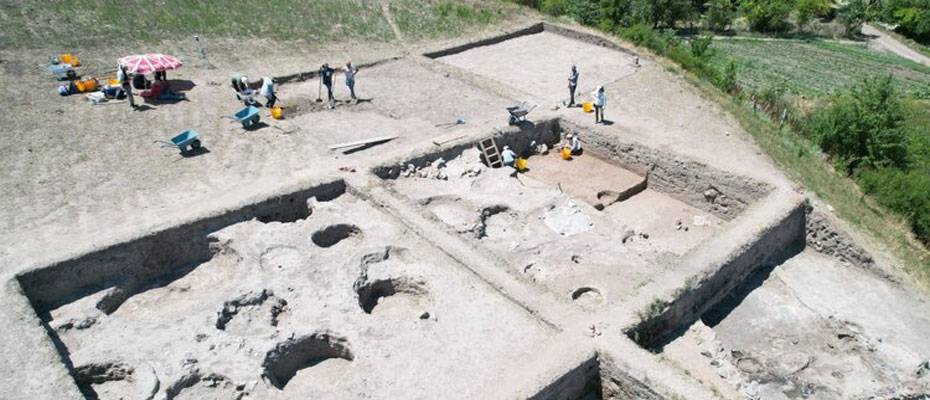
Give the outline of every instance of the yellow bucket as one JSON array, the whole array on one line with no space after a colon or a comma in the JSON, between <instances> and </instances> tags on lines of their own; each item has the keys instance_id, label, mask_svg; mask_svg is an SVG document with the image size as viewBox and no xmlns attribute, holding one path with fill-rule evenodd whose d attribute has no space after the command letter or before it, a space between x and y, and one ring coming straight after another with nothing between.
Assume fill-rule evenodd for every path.
<instances>
[{"instance_id":1,"label":"yellow bucket","mask_svg":"<svg viewBox=\"0 0 930 400\"><path fill-rule=\"evenodd\" d=\"M526 170L527 168L527 160L523 158L517 158L515 161L514 166L517 171L522 172Z\"/></svg>"},{"instance_id":2,"label":"yellow bucket","mask_svg":"<svg viewBox=\"0 0 930 400\"><path fill-rule=\"evenodd\" d=\"M60 63L72 65L70 66L75 67L76 67L80 65L80 63L77 57L71 54L62 54L58 56Z\"/></svg>"},{"instance_id":3,"label":"yellow bucket","mask_svg":"<svg viewBox=\"0 0 930 400\"><path fill-rule=\"evenodd\" d=\"M593 111L593 103L590 101L586 101L582 103L582 108L583 112L588 113L594 112Z\"/></svg>"},{"instance_id":4,"label":"yellow bucket","mask_svg":"<svg viewBox=\"0 0 930 400\"><path fill-rule=\"evenodd\" d=\"M561 158L564 160L569 160L572 158L571 149L567 147L563 147L560 152Z\"/></svg>"},{"instance_id":5,"label":"yellow bucket","mask_svg":"<svg viewBox=\"0 0 930 400\"><path fill-rule=\"evenodd\" d=\"M281 107L276 107L278 106L271 108L271 115L273 119L279 120L283 118L283 108Z\"/></svg>"}]
</instances>

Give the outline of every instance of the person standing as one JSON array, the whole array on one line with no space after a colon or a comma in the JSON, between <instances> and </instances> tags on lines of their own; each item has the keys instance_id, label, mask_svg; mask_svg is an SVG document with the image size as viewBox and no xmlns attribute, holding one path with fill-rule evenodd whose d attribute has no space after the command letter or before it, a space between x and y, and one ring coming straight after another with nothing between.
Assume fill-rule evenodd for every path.
<instances>
[{"instance_id":1,"label":"person standing","mask_svg":"<svg viewBox=\"0 0 930 400\"><path fill-rule=\"evenodd\" d=\"M272 78L268 77L262 77L262 85L260 93L266 100L266 106L269 108L273 108L277 100L277 98L274 92L274 83Z\"/></svg>"},{"instance_id":2,"label":"person standing","mask_svg":"<svg viewBox=\"0 0 930 400\"><path fill-rule=\"evenodd\" d=\"M345 68L345 73L346 85L350 92L350 96L352 100L357 100L357 98L354 89L355 81L355 77L358 72L358 69L354 67L350 61L347 61Z\"/></svg>"},{"instance_id":3,"label":"person standing","mask_svg":"<svg viewBox=\"0 0 930 400\"><path fill-rule=\"evenodd\" d=\"M132 86L130 80L129 75L124 65L119 65L117 72L117 80L119 84L123 90L128 100L131 109L136 109L136 105L134 103L134 99L132 93Z\"/></svg>"},{"instance_id":4,"label":"person standing","mask_svg":"<svg viewBox=\"0 0 930 400\"><path fill-rule=\"evenodd\" d=\"M328 63L324 63L321 67L319 71L320 78L324 86L326 86L328 93L328 99L330 103L334 102L333 87L332 89L333 81L334 69L329 66Z\"/></svg>"},{"instance_id":5,"label":"person standing","mask_svg":"<svg viewBox=\"0 0 930 400\"><path fill-rule=\"evenodd\" d=\"M597 90L593 93L593 103L595 114L595 123L604 123L604 117L603 110L606 106L607 101L606 94L605 90L603 86L598 86Z\"/></svg>"},{"instance_id":6,"label":"person standing","mask_svg":"<svg viewBox=\"0 0 930 400\"><path fill-rule=\"evenodd\" d=\"M573 107L575 104L575 93L579 76L579 74L575 65L572 65L570 75L568 79L568 86L570 93L570 98L569 102L568 107Z\"/></svg>"}]
</instances>

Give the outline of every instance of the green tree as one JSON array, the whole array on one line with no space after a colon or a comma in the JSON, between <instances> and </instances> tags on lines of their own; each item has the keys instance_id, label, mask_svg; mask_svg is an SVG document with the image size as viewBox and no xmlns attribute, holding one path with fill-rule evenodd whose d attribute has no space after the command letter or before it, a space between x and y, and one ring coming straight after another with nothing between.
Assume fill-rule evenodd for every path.
<instances>
[{"instance_id":1,"label":"green tree","mask_svg":"<svg viewBox=\"0 0 930 400\"><path fill-rule=\"evenodd\" d=\"M716 31L722 31L727 29L735 17L735 11L732 0L710 0L705 3L705 7L704 20L707 28Z\"/></svg>"},{"instance_id":2,"label":"green tree","mask_svg":"<svg viewBox=\"0 0 930 400\"><path fill-rule=\"evenodd\" d=\"M849 0L846 4L841 7L838 12L838 18L845 28L846 34L852 36L860 33L863 24L871 15L870 4L867 0Z\"/></svg>"},{"instance_id":3,"label":"green tree","mask_svg":"<svg viewBox=\"0 0 930 400\"><path fill-rule=\"evenodd\" d=\"M837 97L832 105L815 112L812 123L813 132L822 149L831 156L851 174L859 169L885 167L906 168L908 164L908 134L905 124L906 113L892 77L889 75L885 77L867 78L855 86L847 93Z\"/></svg>"},{"instance_id":4,"label":"green tree","mask_svg":"<svg viewBox=\"0 0 930 400\"><path fill-rule=\"evenodd\" d=\"M805 29L815 17L820 17L827 13L830 9L829 0L796 0L795 6L796 18L796 23L798 31Z\"/></svg>"},{"instance_id":5,"label":"green tree","mask_svg":"<svg viewBox=\"0 0 930 400\"><path fill-rule=\"evenodd\" d=\"M930 0L886 0L883 5L882 14L885 20L898 25L898 30L907 35L917 39L930 39Z\"/></svg>"},{"instance_id":6,"label":"green tree","mask_svg":"<svg viewBox=\"0 0 930 400\"><path fill-rule=\"evenodd\" d=\"M793 5L791 0L745 0L741 2L741 9L743 14L747 19L752 30L763 32L784 32L790 30L790 25L788 19L792 10Z\"/></svg>"}]
</instances>

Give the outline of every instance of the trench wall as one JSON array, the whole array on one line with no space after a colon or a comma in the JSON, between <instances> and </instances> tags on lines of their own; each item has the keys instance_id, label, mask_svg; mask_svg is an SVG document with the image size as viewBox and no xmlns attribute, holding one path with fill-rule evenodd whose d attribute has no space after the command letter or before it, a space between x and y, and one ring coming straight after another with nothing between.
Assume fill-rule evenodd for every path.
<instances>
[{"instance_id":1,"label":"trench wall","mask_svg":"<svg viewBox=\"0 0 930 400\"><path fill-rule=\"evenodd\" d=\"M554 33L572 39L598 46L603 47L633 55L637 54L605 38L593 34L581 32L569 29L556 25L544 22L540 22L518 30L501 35L491 37L436 51L424 53L423 56L434 59L456 54L476 48L480 47L493 45L523 36L545 32Z\"/></svg>"},{"instance_id":2,"label":"trench wall","mask_svg":"<svg viewBox=\"0 0 930 400\"><path fill-rule=\"evenodd\" d=\"M647 385L615 366L610 360L600 355L596 355L573 367L566 373L556 379L528 399L531 400L579 400L593 398L613 400L630 399L655 400L664 400L665 398Z\"/></svg>"},{"instance_id":3,"label":"trench wall","mask_svg":"<svg viewBox=\"0 0 930 400\"><path fill-rule=\"evenodd\" d=\"M493 136L499 149L508 144L517 154L527 154L530 149L530 145L534 140L538 143L545 143L551 146L559 142L560 138L559 120L544 120L532 124L526 123L519 127L512 127L495 132ZM447 147L439 148L435 151L410 155L393 160L372 169L372 173L382 179L395 179L399 177L401 168L409 164L420 166L427 165L440 158L448 160L457 157L466 150L477 146L477 141L471 140L455 144Z\"/></svg>"},{"instance_id":4,"label":"trench wall","mask_svg":"<svg viewBox=\"0 0 930 400\"><path fill-rule=\"evenodd\" d=\"M751 236L749 235L739 243L729 245L733 247L723 257L711 262L710 267L705 269L682 287L677 289L668 302L658 299L659 304L650 305L651 312L644 313L644 319L626 331L627 335L641 346L648 349L658 350L678 333L695 322L708 310L716 305L756 270L768 266L776 266L802 251L805 245L806 231L806 203L799 202ZM684 262L692 262L686 254Z\"/></svg>"},{"instance_id":5,"label":"trench wall","mask_svg":"<svg viewBox=\"0 0 930 400\"><path fill-rule=\"evenodd\" d=\"M767 196L774 189L771 185L743 176L721 171L699 162L683 158L672 153L658 150L635 143L623 141L612 135L606 135L585 129L573 123L563 120L559 123L563 132L580 134L581 140L587 144L585 151L590 151L619 164L629 170L648 176L648 186L725 220L731 220L741 213L753 203Z\"/></svg>"},{"instance_id":6,"label":"trench wall","mask_svg":"<svg viewBox=\"0 0 930 400\"><path fill-rule=\"evenodd\" d=\"M623 141L613 136L597 133L561 119L551 119L495 132L493 136L499 148L508 145L519 155L530 154L530 144L534 141L554 147L561 142L564 134L577 133L586 144L585 150L641 175L647 176L648 186L681 201L726 220L732 220L753 203L767 196L774 188L770 185L747 177L718 170L699 162L682 158L678 155L653 149L639 144ZM416 154L390 161L372 169L373 174L383 179L397 179L402 167L408 164L424 166L440 158L449 159L457 157L465 150L477 146L477 141L472 140L460 143L431 152Z\"/></svg>"},{"instance_id":7,"label":"trench wall","mask_svg":"<svg viewBox=\"0 0 930 400\"><path fill-rule=\"evenodd\" d=\"M118 287L130 293L140 290L146 285L164 278L188 271L211 257L208 234L233 224L250 220L290 222L308 217L313 211L308 208L307 201L311 196L323 201L337 197L346 191L345 181L337 180L290 193L276 196L251 204L141 236L82 255L18 274L17 278L24 293L40 315L50 310L96 292L113 287Z\"/></svg>"}]
</instances>

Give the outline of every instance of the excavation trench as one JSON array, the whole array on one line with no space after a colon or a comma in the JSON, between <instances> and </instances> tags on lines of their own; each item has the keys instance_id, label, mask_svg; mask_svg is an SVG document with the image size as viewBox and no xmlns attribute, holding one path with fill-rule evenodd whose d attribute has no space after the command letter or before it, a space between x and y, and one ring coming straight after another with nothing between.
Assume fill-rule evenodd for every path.
<instances>
[{"instance_id":1,"label":"excavation trench","mask_svg":"<svg viewBox=\"0 0 930 400\"><path fill-rule=\"evenodd\" d=\"M536 121L530 127L513 127L491 135L500 149L508 145L517 155L528 158L531 177L534 172L534 159L540 144L555 152L567 134L577 134L585 144L583 157L592 156L611 168L638 175L640 179L631 181L620 188L604 187L593 189L579 196L600 210L612 203L626 200L648 188L652 189L727 221L734 219L750 205L768 195L773 190L772 186L747 177L716 169L705 164L685 158L675 154L651 148L610 135L599 133L561 119ZM467 150L480 147L476 141L453 144L437 151L416 154L386 163L372 169L373 173L382 179L392 181L407 175L411 166L415 168L428 168L441 160L451 160L460 156Z\"/></svg>"},{"instance_id":2,"label":"excavation trench","mask_svg":"<svg viewBox=\"0 0 930 400\"><path fill-rule=\"evenodd\" d=\"M533 400L589 400L600 399L619 400L626 399L663 400L667 398L615 366L611 359L595 354L594 356L571 368L562 375L555 378L546 386L528 399Z\"/></svg>"}]
</instances>

